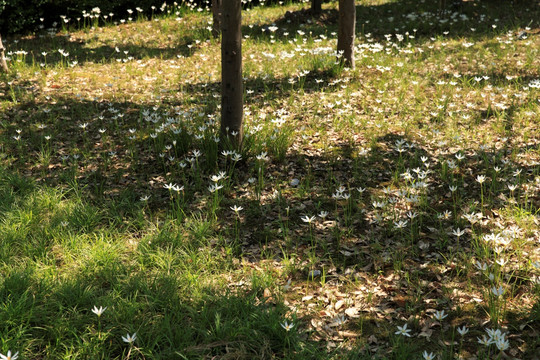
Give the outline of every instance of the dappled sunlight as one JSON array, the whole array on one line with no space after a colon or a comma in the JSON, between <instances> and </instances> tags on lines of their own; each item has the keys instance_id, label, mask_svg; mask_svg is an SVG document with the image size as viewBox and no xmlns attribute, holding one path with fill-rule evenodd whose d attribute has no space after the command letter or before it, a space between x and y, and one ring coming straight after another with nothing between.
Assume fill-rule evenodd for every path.
<instances>
[{"instance_id":1,"label":"dappled sunlight","mask_svg":"<svg viewBox=\"0 0 540 360\"><path fill-rule=\"evenodd\" d=\"M357 1L356 69L343 68L336 53L337 3L324 3L322 15L313 16L304 4L247 7L243 21L244 137L240 147L231 151L220 134L220 41L211 37L210 12L191 3L147 20L140 13L123 22L102 19L96 28L89 20L32 36L8 38L6 44L10 72L1 75L0 222L0 353L28 358L202 358L373 359L532 358L540 348L536 330L540 323L540 140L539 7L512 5L512 15L496 2L468 1L442 8L435 1Z\"/></svg>"}]
</instances>

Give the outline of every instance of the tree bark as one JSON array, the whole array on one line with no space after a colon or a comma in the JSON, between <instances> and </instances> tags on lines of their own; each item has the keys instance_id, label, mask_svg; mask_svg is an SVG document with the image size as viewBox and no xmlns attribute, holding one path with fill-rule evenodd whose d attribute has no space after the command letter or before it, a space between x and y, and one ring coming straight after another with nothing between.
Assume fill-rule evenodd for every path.
<instances>
[{"instance_id":1,"label":"tree bark","mask_svg":"<svg viewBox=\"0 0 540 360\"><path fill-rule=\"evenodd\" d=\"M311 10L313 14L320 14L322 11L322 0L312 0L311 6Z\"/></svg>"},{"instance_id":2,"label":"tree bark","mask_svg":"<svg viewBox=\"0 0 540 360\"><path fill-rule=\"evenodd\" d=\"M355 64L354 59L354 47L356 15L355 0L339 0L339 20L338 41L337 50L342 53L340 60L346 67L354 68Z\"/></svg>"},{"instance_id":3,"label":"tree bark","mask_svg":"<svg viewBox=\"0 0 540 360\"><path fill-rule=\"evenodd\" d=\"M221 133L223 138L228 140L233 147L238 147L242 140L243 133L242 129L243 113L243 90L242 67L242 54L241 49L242 45L241 22L241 0L223 0L222 15L222 41L221 45L222 65L222 88L221 111Z\"/></svg>"},{"instance_id":4,"label":"tree bark","mask_svg":"<svg viewBox=\"0 0 540 360\"><path fill-rule=\"evenodd\" d=\"M213 19L212 30L212 35L214 38L218 38L221 32L221 28L222 8L222 0L212 0L212 15Z\"/></svg>"},{"instance_id":5,"label":"tree bark","mask_svg":"<svg viewBox=\"0 0 540 360\"><path fill-rule=\"evenodd\" d=\"M0 67L2 72L8 72L8 68L5 57L5 51L1 37L1 34L0 37Z\"/></svg>"}]
</instances>

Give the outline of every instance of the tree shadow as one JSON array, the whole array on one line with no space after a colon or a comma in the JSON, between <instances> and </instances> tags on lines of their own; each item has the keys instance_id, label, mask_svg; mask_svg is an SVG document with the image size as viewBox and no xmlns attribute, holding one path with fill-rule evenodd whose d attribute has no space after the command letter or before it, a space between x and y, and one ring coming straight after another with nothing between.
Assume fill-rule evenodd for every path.
<instances>
[{"instance_id":1,"label":"tree shadow","mask_svg":"<svg viewBox=\"0 0 540 360\"><path fill-rule=\"evenodd\" d=\"M175 59L183 57L190 57L195 54L204 42L188 32L179 35L172 45L146 44L142 45L131 41L118 44L112 40L106 40L106 44L96 46L94 39L83 41L79 39L72 39L70 34L65 35L57 34L52 36L42 35L17 39L16 50L11 45L8 52L25 51L29 53L21 58L27 65L44 64L51 66L63 64L67 65L76 63L81 65L90 63L124 62L151 58L168 59ZM17 60L20 56L12 53L11 58Z\"/></svg>"},{"instance_id":2,"label":"tree shadow","mask_svg":"<svg viewBox=\"0 0 540 360\"><path fill-rule=\"evenodd\" d=\"M282 163L269 163L267 171L274 183L263 188L264 201L251 196L224 200L217 216L221 224L217 236L226 239L231 238L234 220L228 206L239 205L246 209L236 258L257 262L269 257L281 262L293 251L305 257L312 251L318 259L315 265L301 264L290 274L295 283L306 283L313 266L327 270L325 282L364 283L362 276L378 279L386 285L385 296L373 301L374 311L412 311L418 315L430 307L421 301L395 268L396 263L411 274L425 260L433 267L428 271L415 272L418 282L438 283L444 274L438 265L451 265L457 247L471 246L475 239L470 232L457 240L448 234L448 221L435 216L451 210L456 216L447 188L451 184L459 185L460 209L473 213L485 211L485 216L495 216L506 203L498 197L518 197L500 183L494 190L483 189L488 207L481 209L476 174L485 174L492 180L500 176L510 176L515 169L521 169L524 175L537 174L537 167L508 162L499 176L493 169L511 150L518 155L529 147L476 150L471 148L460 149L464 154L477 153L460 160L457 172L433 177L425 190L425 203L405 202L406 196L397 194L398 187L404 185L402 174L411 168L430 169L433 173L444 174L443 165L456 160L454 153L439 154L406 136L388 132L375 138L370 146L352 142L338 142L333 150L310 155L289 151ZM120 337L137 330L143 349L158 352L163 359L175 356L178 351L187 356L220 356L228 352L258 357L260 349L279 356L287 353L285 333L280 325L287 311L278 304L264 302L264 287L219 296L214 292L195 301L188 300L177 293L180 284L154 263L148 276L130 276L134 269L106 251L95 260L86 262L73 278L52 286L47 292L20 274L9 277L0 298L7 302L9 294L18 294L23 312L40 315L29 320L31 324L47 322L51 327L37 327L29 333L39 341L35 346L36 353L42 353L59 333L69 341L76 341L80 334L67 334L69 329L78 328L90 342L95 333L96 320L90 309L95 305L109 306L120 313L103 322L111 326L111 340L99 352L120 357L126 349ZM157 140L145 135L129 141L129 128L146 131L155 124L140 118L146 106L129 102L105 103L66 98L51 104L19 103L3 131L15 134L15 129L22 128L23 150L14 138L3 145L13 150L13 166L20 172L52 186L61 186L75 179L82 189L82 194L96 204L70 214L72 223L89 224L80 230L87 233L100 226L119 224L137 218L142 205L137 205L139 193L152 193L148 207L155 212L171 201L162 186L167 181L181 182L188 188L195 188L197 181L191 170L169 165L157 155L161 149L154 146ZM52 133L55 143L53 153L70 155L69 161L55 160L53 166L37 166L29 157L42 150L45 131L37 129L37 124L45 124L52 130L63 120L61 128ZM161 140L166 145L177 139L186 149L174 155L178 159L191 151L192 136L180 137L206 120L205 114L188 119L194 124L179 134L168 133ZM419 213L413 242L409 244L404 232L393 226L407 211ZM312 229L301 220L301 216L318 214L321 210L330 212L328 223L318 221ZM239 185L256 173L250 159L237 167ZM100 165L108 161L110 166L103 170L105 197L96 197L94 188ZM140 245L142 261L151 263L146 246L175 247L174 241L152 239L152 245ZM355 204L346 210L347 201L332 199L332 195L342 184ZM292 193L289 174L293 167L303 192ZM3 217L18 199L1 194ZM532 197L527 205L527 213L539 212L540 199ZM33 289L38 298L34 301L14 284ZM12 179L9 186L27 193L20 179ZM266 343L264 347L254 347L250 340L262 335ZM206 200L194 195L188 198L198 209ZM472 227L480 233L490 231L481 221ZM375 331L383 320L368 320L367 324ZM218 85L213 84L209 93L200 95L202 99L212 97ZM101 127L111 131L109 140L98 134ZM266 80L256 79L248 88L259 88ZM286 79L275 79L271 86L286 86ZM203 172L205 185L216 167ZM361 320L350 319L348 327L355 330ZM63 319L51 319L61 308L66 313ZM444 291L440 288L429 296L437 300ZM194 84L188 91L201 91L202 84ZM141 151L138 159L130 155L130 149ZM92 218L90 213L105 212L103 217ZM149 321L144 312L152 312L155 320ZM372 202L386 202L382 208L374 207ZM277 189L286 196L269 196ZM20 110L33 110L30 114L16 115ZM195 191L203 194L206 186L200 185ZM464 220L457 220L461 227L470 227ZM495 252L494 247L489 245L482 251ZM387 217L393 210L399 215L395 218ZM82 154L75 164L73 154ZM383 280L396 273L395 280ZM453 308L448 299L442 305ZM287 227L291 234L289 240L285 235ZM107 157L110 151L116 152L115 157ZM465 313L472 319L479 314ZM117 119L118 112L126 116ZM155 119L163 120L164 113Z\"/></svg>"},{"instance_id":3,"label":"tree shadow","mask_svg":"<svg viewBox=\"0 0 540 360\"><path fill-rule=\"evenodd\" d=\"M418 2L414 0L401 0L379 5L357 5L357 34L361 36L370 33L370 40L381 41L386 40L386 35L407 32L419 42L423 42L433 37L442 36L449 39L457 39L466 38L472 41L487 37L495 38L508 29L530 26L532 21L540 16L540 6L520 1L505 2L499 1L464 1L456 8L441 8L437 1ZM22 59L28 64L73 64L76 60L80 65L89 62L96 63L114 61L142 60L148 58L172 59L192 56L207 38L188 33L179 36L173 45L163 46L141 45L130 41L120 46L114 43L95 46L91 38L87 41L73 40L69 36L59 35L52 36L42 35L32 38L22 38L18 40L17 47L30 53ZM272 23L241 27L243 34L255 40L287 42L300 39L304 35L313 40L337 31L337 9L326 9L320 14L314 16L308 8L294 12L288 12ZM525 31L526 36L537 36L534 31ZM71 55L67 57L58 52L59 48ZM481 22L476 21L482 14L486 15ZM493 29L492 24L498 28Z\"/></svg>"},{"instance_id":4,"label":"tree shadow","mask_svg":"<svg viewBox=\"0 0 540 360\"><path fill-rule=\"evenodd\" d=\"M489 85L497 87L510 86L514 85L516 87L526 87L531 83L539 78L540 74L531 74L530 72L520 71L515 71L511 71L514 75L510 77L503 71L493 71L481 74L463 75L457 80L452 74L442 74L441 77L449 81L459 81L463 86L472 87ZM487 76L487 79L481 76Z\"/></svg>"},{"instance_id":5,"label":"tree shadow","mask_svg":"<svg viewBox=\"0 0 540 360\"><path fill-rule=\"evenodd\" d=\"M475 41L486 37L494 38L509 29L530 27L540 15L540 5L523 0L510 2L485 0L459 1L430 1L401 0L375 5L357 5L356 10L357 18L356 22L357 36L363 36L370 33L370 39L384 42L389 34L407 34L415 37L415 41L424 42L431 38L443 36L449 39L458 39L465 38ZM303 9L293 12L288 12L274 22L250 27L244 26L242 32L252 38L260 40L270 40L270 34L273 40L287 42L297 37L296 29L300 26L300 31L313 39L323 35L337 32L338 13L336 9L324 9L321 14L313 15L309 9ZM516 35L523 36L535 36L535 30Z\"/></svg>"}]
</instances>

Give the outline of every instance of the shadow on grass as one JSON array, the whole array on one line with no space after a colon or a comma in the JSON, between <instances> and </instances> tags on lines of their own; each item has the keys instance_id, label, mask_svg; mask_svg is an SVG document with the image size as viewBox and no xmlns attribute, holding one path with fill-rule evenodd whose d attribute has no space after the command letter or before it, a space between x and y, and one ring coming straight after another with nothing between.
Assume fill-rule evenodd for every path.
<instances>
[{"instance_id":1,"label":"shadow on grass","mask_svg":"<svg viewBox=\"0 0 540 360\"><path fill-rule=\"evenodd\" d=\"M53 36L43 35L18 39L16 45L10 45L9 51L16 51L23 50L29 53L22 59L29 65L46 64L50 66L62 64L66 65L76 62L81 65L88 63L102 63L141 60L150 58L167 59L175 59L181 57L189 57L195 54L207 37L188 31L177 35L172 45L161 45L156 41L142 45L131 41L118 44L112 40L107 40L105 45L96 45L94 39L90 38L85 41L73 39L69 35L62 35L58 34ZM68 53L68 56L63 56L60 51ZM16 59L20 57L14 54L12 58ZM122 27L118 27L118 31L122 31Z\"/></svg>"},{"instance_id":2,"label":"shadow on grass","mask_svg":"<svg viewBox=\"0 0 540 360\"><path fill-rule=\"evenodd\" d=\"M356 5L356 17L357 35L371 34L373 39L380 41L386 40L385 35L408 32L422 42L427 40L431 37L441 36L448 31L445 37L458 39L465 38L472 40L488 37L495 38L505 31L519 27L534 26L535 19L540 18L540 5L526 0L512 1L486 0L458 1L432 1L400 0L374 5ZM338 13L336 9L323 9L322 14L314 15L308 8L293 12L288 12L273 23L262 24L251 27L244 26L242 31L253 39L270 40L270 33L275 36L274 40L286 42L297 36L296 30L300 27L300 31L314 38L337 31ZM270 26L276 26L277 30L271 31ZM529 32L528 36L535 36L533 32ZM491 25L497 25L496 31ZM290 33L286 37L283 33ZM483 21L477 21L481 17Z\"/></svg>"},{"instance_id":3,"label":"shadow on grass","mask_svg":"<svg viewBox=\"0 0 540 360\"><path fill-rule=\"evenodd\" d=\"M510 161L499 175L493 167L512 152L518 155L531 149L528 145L482 150L467 148L460 149L467 156L453 175L434 176L425 189L425 202L396 205L393 210L409 209L421 215L412 245L408 244L400 230L395 230L393 220L375 220L378 212L393 211L388 202L386 210L373 210L372 202L402 196L384 194L383 188L398 186L406 169L427 169L422 158L426 156L436 174L443 174L442 164L455 159L454 154L438 153L404 136L388 132L374 139L367 154L360 154L357 143L337 143L334 151L310 155L288 152L281 163L270 164L267 173L283 185L278 189L289 196L282 199L271 196L274 184L262 189L266 196L262 202L252 197L225 199L218 213L218 226L199 232L200 244L190 246L195 252L210 237L218 237L217 248L233 237L230 204L246 207L242 242L233 256L256 262L267 257L282 260L287 254L278 246L287 241L279 230L285 215L295 237L284 251L296 251L302 258L313 249L308 228L301 220L301 216L314 215L323 209L330 212L336 224L315 229L317 265L336 268L327 275L331 281L358 281L345 276L348 268L380 278L396 272L395 263L413 274L420 262L428 261L436 265L452 263L456 248L467 246L472 250L473 236L467 233L459 242L447 234L448 224L435 216L447 210L456 215L448 185L455 184L459 186L460 209L469 212L485 211L487 216L506 205L499 195L509 198L513 196L497 178L503 176L510 178L515 169L522 169L523 176L538 175L539 168ZM264 287L223 294L204 289L197 297L187 293L197 280L197 276L180 280L166 273L175 267L157 263L163 254L152 254L141 245L138 266L131 263L112 249L108 249L106 240L89 237L85 242L96 243L71 280L42 280L32 267L12 276L6 266L2 299L8 308L5 333L17 337L14 324L25 323L24 337L43 339L27 348L45 355L54 339L66 338L84 353L119 357L127 351L120 336L137 331L143 355L170 358L180 352L188 358L210 356L258 358L281 356L312 358L316 343L297 349L301 341L280 327L286 310L264 300ZM151 194L150 209L158 212L171 202L162 184L173 181L185 185L194 208L205 209L208 178L219 168L218 159L202 172L203 179L199 185L191 170L183 170L172 161L160 159L161 146L175 141L182 146L174 156L181 159L194 148L208 149L213 140L211 136L195 142L192 135L197 126L204 124L217 105L218 83L187 85L187 92L197 94L197 102L207 107L207 111L191 116L180 134L165 132L154 139L150 136L169 114L165 109L179 104L164 102L155 123L143 120L141 114L148 106L131 102L103 102L66 98L56 99L55 103L31 101L18 103L5 115L3 160L21 174L2 177L2 220L10 217L15 204L23 202L31 189L24 179L32 178L54 186L61 186L92 204L64 215L72 224L81 224L81 233L91 233L102 227L116 228L137 218L142 210L138 195ZM22 238L26 240L23 255L53 262L66 260L54 257L52 238L40 233L40 222L34 222L33 236L17 237L15 231L3 236L5 259L22 254L7 252ZM284 79L247 79L246 88L254 91L252 103L256 105L298 92ZM429 306L418 300L401 283L387 291L387 298L375 302L382 310L390 308L421 313ZM97 318L89 310L94 305L108 306L119 313L102 323L111 331L110 340L94 344ZM344 203L330 199L340 185L346 186L355 203L349 215L352 221L345 226ZM238 183L242 189L248 178L257 174L250 157L238 167ZM493 184L483 189L487 205L483 210L479 202L480 185L476 183L476 174L485 174ZM50 163L35 161L46 148L43 136L53 134ZM434 282L443 273L434 266L430 271L418 272L419 281ZM183 241L183 232L173 238L153 239L163 250ZM310 265L302 264L290 275L298 282L305 281ZM525 213L534 214L539 211L539 197L531 197L523 207ZM295 194L288 186L290 169L301 182L302 191ZM331 79L334 73L323 71L306 77L307 85L319 77ZM192 257L173 252L173 264L188 263ZM140 135L132 142L128 136L130 128L136 128ZM396 144L410 144L402 154L396 151ZM420 242L427 244L428 255L419 250ZM20 302L14 304L10 292L19 296ZM474 228L481 233L487 229L478 223ZM469 226L464 220L456 219L461 228ZM38 123L48 125L46 132L37 128ZM369 188L364 193L354 192L357 187ZM98 135L101 128L107 128L107 135ZM16 141L17 129L21 129L22 137ZM29 203L25 217L34 210ZM442 293L440 289L432 295L434 300ZM216 145L211 158L218 158ZM206 151L200 162L210 158ZM397 300L400 295L407 299L405 303ZM494 252L490 245L483 251ZM302 91L316 91L307 86Z\"/></svg>"},{"instance_id":4,"label":"shadow on grass","mask_svg":"<svg viewBox=\"0 0 540 360\"><path fill-rule=\"evenodd\" d=\"M68 355L81 358L108 359L125 358L130 346L121 340L126 333L138 335L131 353L137 358L167 359L220 358L249 359L269 359L278 356L292 359L323 358L315 341L306 341L297 328L290 332L285 331L281 325L285 319L296 323L296 318L291 318L283 305L268 303L257 290L217 292L209 287L198 294L190 293L185 280L173 275L155 273L151 275L137 267L111 263L109 259L102 263L94 263L95 257L68 278L56 280L30 267L17 266L8 270L3 266L3 280L0 284L1 329L3 336L0 345L36 357L55 358ZM98 317L91 310L95 307L107 307L102 316Z\"/></svg>"},{"instance_id":5,"label":"shadow on grass","mask_svg":"<svg viewBox=\"0 0 540 360\"><path fill-rule=\"evenodd\" d=\"M120 339L127 333L137 332L139 338L135 344L146 357L167 359L181 354L186 358L200 357L269 358L273 356L302 359L328 356L320 348L323 344L305 340L302 333L284 331L280 323L289 316L279 301L268 301L264 284L223 294L210 288L193 291L197 268L183 275L175 271L175 267L190 263L201 244L175 249L183 246L184 236L139 242L136 253L119 253L112 238L97 236L71 240L81 255L70 277L61 279L52 267L44 272L24 263L10 269L13 259L37 258L58 266L67 266L61 254L55 252L49 237L39 233L39 210L29 202L25 211L34 211L35 222L27 239L42 239L43 251L29 252L28 246L39 247L30 243L22 253L7 255L5 250L15 242L3 235L3 280L0 292L0 302L6 311L0 312L5 336L18 341L2 344L13 348L22 342L24 352L48 356L59 339L80 357L115 358L125 356L128 347ZM376 139L374 148L366 155L357 155L359 149L353 144L341 143L335 152L312 156L290 154L285 157L285 164L310 164L296 168L295 176L304 180L310 178L324 192L320 193L312 186L306 186L305 193L299 199L271 200L261 205L258 201L234 201L247 209L242 232L250 233L237 256L257 261L266 256L283 258L285 254L275 250L283 235L273 230L278 228L276 209L285 214L287 206L299 201L307 205L302 209L292 206L287 214L291 226L296 232L291 248L301 254L310 251L310 238L300 216L324 210L334 213L335 201L328 199L339 184L348 184L350 191L359 186L370 188L364 194L352 196L359 205L352 209L351 217L355 219L347 230L337 223L331 238L327 238L330 229L314 229L317 246L325 251L317 254L322 266L336 267L328 274L327 281L344 281L348 267L372 276L385 277L394 271L395 261L401 262L404 270L415 273L419 281L436 282L443 273L435 267L430 271L416 271L417 263L428 259L424 253L403 241L403 234L393 228L392 222L371 223L369 216L372 200L382 200L382 187L394 185L407 168L422 167L424 155L431 162L436 158L441 163L453 159L453 153L440 157L404 136L389 133ZM449 180L436 177L428 184L425 207L412 204L410 209L426 216L420 228L427 234L418 233L415 242L433 243L428 253L431 264L445 264L457 246L471 246L472 240L464 236L459 245L443 231L425 230L432 228L443 230L433 214L452 209L445 193ZM492 160L504 157L510 149L487 150L463 160L454 182L459 185L464 207L469 206L471 211L478 211L478 187L463 188L463 184L475 184L474 169L489 173L493 165ZM2 219L10 219L10 213L30 195L33 188L22 176L7 174L0 178ZM430 306L416 299L406 286L387 289L387 297L373 303L380 309L402 310L404 300L409 312L421 314ZM105 214L80 231L90 234L100 228L131 220L126 214ZM509 163L503 173L509 175L514 168L522 168L524 174L535 174L538 168ZM486 190L485 194L493 210L502 206L495 195ZM291 274L296 283L305 281L308 268L299 268L300 272ZM100 320L89 310L95 305L109 308ZM164 256L155 249L171 249L171 265L163 264ZM230 220L227 202L218 216L225 225ZM403 257L384 260L385 253L390 247ZM402 154L394 150L397 143L414 145ZM70 211L66 216L72 224L85 223ZM95 207L87 207L86 216L100 210L99 202ZM129 190L138 188L135 183L127 181L122 185ZM67 132L61 142L68 142L76 135ZM279 165L270 165L270 174L279 173ZM224 228L218 236L227 238L232 235ZM529 212L538 212L538 205L532 204ZM343 255L343 246L355 255ZM100 331L106 334L104 341L98 341ZM162 206L164 199L157 198L156 205ZM440 292L429 295L437 300ZM202 239L213 235L202 232ZM444 307L453 308L445 299ZM371 322L375 330L379 320ZM135 262L125 260L135 255ZM348 326L358 326L355 319ZM82 173L81 185L87 181ZM442 255L432 258L433 251ZM357 356L368 358L363 351ZM105 202L118 202L113 197ZM138 205L130 204L131 212ZM282 181L289 182L286 174ZM23 167L18 170L28 173Z\"/></svg>"},{"instance_id":6,"label":"shadow on grass","mask_svg":"<svg viewBox=\"0 0 540 360\"><path fill-rule=\"evenodd\" d=\"M387 34L403 33L408 32L415 35L417 41L423 42L431 37L441 36L448 30L447 38L466 38L472 41L486 37L495 38L510 29L535 25L534 20L540 17L540 5L523 0L506 2L500 1L463 1L456 7L448 6L441 9L439 1L429 1L421 3L415 0L401 0L379 5L357 5L357 35L370 33L375 40L382 41ZM59 53L59 48L69 53L69 62L77 61L81 64L88 62L99 63L113 61L123 61L130 57L136 60L150 58L172 59L181 56L187 57L193 55L201 45L197 41L203 43L209 38L208 34L197 34L202 31L196 29L179 37L171 46L128 44L119 45L119 53L114 44L95 46L91 42L73 41L67 36L57 35L52 37L26 38L20 39L13 51L21 49L32 53L23 58L28 65L43 63L51 64L66 63L66 58ZM325 9L320 15L313 15L310 10L305 9L294 12L287 12L283 17L272 23L243 27L242 32L252 39L269 42L271 33L277 41L287 42L298 36L297 30L311 38L337 32L337 9ZM475 21L482 15L486 15L481 22ZM271 26L276 26L277 30L270 31ZM528 36L537 36L533 32L529 32ZM491 25L497 25L496 30ZM469 29L475 27L474 32ZM467 20L462 20L465 15Z\"/></svg>"}]
</instances>

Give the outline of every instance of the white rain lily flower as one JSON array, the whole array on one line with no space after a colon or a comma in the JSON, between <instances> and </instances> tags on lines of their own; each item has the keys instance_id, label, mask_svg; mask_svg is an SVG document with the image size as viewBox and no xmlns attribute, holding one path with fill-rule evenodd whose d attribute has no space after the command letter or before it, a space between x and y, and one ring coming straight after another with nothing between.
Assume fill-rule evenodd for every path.
<instances>
[{"instance_id":1,"label":"white rain lily flower","mask_svg":"<svg viewBox=\"0 0 540 360\"><path fill-rule=\"evenodd\" d=\"M484 345L488 346L491 345L492 341L492 339L487 337L486 335L483 335L482 339L478 338L478 343Z\"/></svg>"},{"instance_id":2,"label":"white rain lily flower","mask_svg":"<svg viewBox=\"0 0 540 360\"><path fill-rule=\"evenodd\" d=\"M324 220L328 215L329 213L326 211L322 211L317 215Z\"/></svg>"},{"instance_id":3,"label":"white rain lily flower","mask_svg":"<svg viewBox=\"0 0 540 360\"><path fill-rule=\"evenodd\" d=\"M486 271L488 269L488 265L485 263L480 263L478 260L475 265L478 269L482 271Z\"/></svg>"},{"instance_id":4,"label":"white rain lily flower","mask_svg":"<svg viewBox=\"0 0 540 360\"><path fill-rule=\"evenodd\" d=\"M131 335L129 333L125 336L127 337L122 336L122 340L127 343L131 344L136 340L137 336L136 332Z\"/></svg>"},{"instance_id":5,"label":"white rain lily flower","mask_svg":"<svg viewBox=\"0 0 540 360\"><path fill-rule=\"evenodd\" d=\"M286 321L284 321L284 322L280 324L287 332L291 330L294 326L294 323L289 323Z\"/></svg>"},{"instance_id":6,"label":"white rain lily flower","mask_svg":"<svg viewBox=\"0 0 540 360\"><path fill-rule=\"evenodd\" d=\"M94 306L94 307L91 311L99 317L100 317L107 308L108 307L101 307L101 305L98 309L97 306Z\"/></svg>"},{"instance_id":7,"label":"white rain lily flower","mask_svg":"<svg viewBox=\"0 0 540 360\"><path fill-rule=\"evenodd\" d=\"M491 288L491 292L496 296L501 296L503 295L505 291L503 287L501 286L497 287L499 288L493 287Z\"/></svg>"},{"instance_id":8,"label":"white rain lily flower","mask_svg":"<svg viewBox=\"0 0 540 360\"><path fill-rule=\"evenodd\" d=\"M459 228L455 229L452 232L453 235L459 238L460 237L464 235L465 231L466 230L462 230Z\"/></svg>"},{"instance_id":9,"label":"white rain lily flower","mask_svg":"<svg viewBox=\"0 0 540 360\"><path fill-rule=\"evenodd\" d=\"M10 350L7 353L7 355L0 354L0 359L3 360L15 360L18 358L18 354L20 353L16 352L15 354L12 354Z\"/></svg>"},{"instance_id":10,"label":"white rain lily flower","mask_svg":"<svg viewBox=\"0 0 540 360\"><path fill-rule=\"evenodd\" d=\"M402 327L398 326L397 327L398 330L394 333L397 335L401 335L409 337L412 336L408 333L412 331L409 329L407 329L407 324L404 324Z\"/></svg>"},{"instance_id":11,"label":"white rain lily flower","mask_svg":"<svg viewBox=\"0 0 540 360\"><path fill-rule=\"evenodd\" d=\"M434 315L433 316L436 320L441 321L448 316L445 312L444 310L440 311L436 311Z\"/></svg>"},{"instance_id":12,"label":"white rain lily flower","mask_svg":"<svg viewBox=\"0 0 540 360\"><path fill-rule=\"evenodd\" d=\"M458 333L462 336L466 335L469 331L469 329L464 325L465 326L459 327L457 329Z\"/></svg>"},{"instance_id":13,"label":"white rain lily flower","mask_svg":"<svg viewBox=\"0 0 540 360\"><path fill-rule=\"evenodd\" d=\"M237 214L244 209L242 208L244 207L235 205L229 208L234 211Z\"/></svg>"},{"instance_id":14,"label":"white rain lily flower","mask_svg":"<svg viewBox=\"0 0 540 360\"><path fill-rule=\"evenodd\" d=\"M317 217L313 216L310 217L306 215L302 217L301 216L301 220L304 222L311 224L316 218Z\"/></svg>"},{"instance_id":15,"label":"white rain lily flower","mask_svg":"<svg viewBox=\"0 0 540 360\"><path fill-rule=\"evenodd\" d=\"M502 338L498 340L495 343L498 349L502 351L507 350L509 347L509 341L506 339Z\"/></svg>"},{"instance_id":16,"label":"white rain lily flower","mask_svg":"<svg viewBox=\"0 0 540 360\"><path fill-rule=\"evenodd\" d=\"M217 191L218 190L223 188L223 185L214 184L210 186L209 185L208 190L212 193L213 193Z\"/></svg>"}]
</instances>

